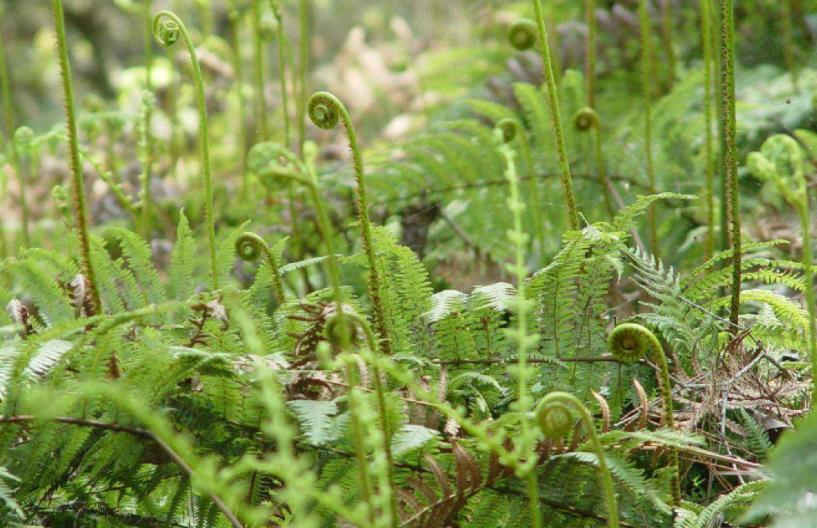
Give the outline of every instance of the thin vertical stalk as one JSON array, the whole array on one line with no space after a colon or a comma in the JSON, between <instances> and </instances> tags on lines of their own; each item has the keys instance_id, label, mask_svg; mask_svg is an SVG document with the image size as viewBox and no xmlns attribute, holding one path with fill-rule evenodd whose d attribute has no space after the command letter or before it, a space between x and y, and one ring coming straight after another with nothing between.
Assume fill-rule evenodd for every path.
<instances>
[{"instance_id":1,"label":"thin vertical stalk","mask_svg":"<svg viewBox=\"0 0 817 528\"><path fill-rule=\"evenodd\" d=\"M80 246L81 269L87 281L88 292L92 306L93 311L97 313L101 311L101 304L90 254L90 243L88 231L88 218L85 200L84 183L80 159L77 126L75 116L73 86L67 50L65 31L63 7L61 0L53 0L52 4L54 16L60 67L64 96L64 101L66 116L66 125L69 142L69 153L72 178L71 187L72 206L74 219Z\"/></svg>"},{"instance_id":2,"label":"thin vertical stalk","mask_svg":"<svg viewBox=\"0 0 817 528\"><path fill-rule=\"evenodd\" d=\"M817 306L815 306L814 283L812 264L812 240L810 234L810 197L805 187L797 207L800 218L803 240L803 260L806 304L809 314L809 325L808 330L809 348L812 367L812 380L817 380ZM812 394L811 409L817 408L817 382L812 381Z\"/></svg>"},{"instance_id":3,"label":"thin vertical stalk","mask_svg":"<svg viewBox=\"0 0 817 528\"><path fill-rule=\"evenodd\" d=\"M298 12L299 24L299 51L298 74L298 90L296 106L298 138L298 153L303 155L303 148L305 140L305 112L308 89L307 80L307 73L309 68L310 50L309 9L309 0L299 0Z\"/></svg>"},{"instance_id":4,"label":"thin vertical stalk","mask_svg":"<svg viewBox=\"0 0 817 528\"><path fill-rule=\"evenodd\" d=\"M723 127L725 181L727 188L727 211L731 220L732 274L730 313L731 330L735 334L738 330L740 299L742 250L741 245L741 227L739 205L738 172L738 157L736 137L735 86L734 70L735 66L734 47L734 11L733 0L720 0L720 40L721 62L720 110Z\"/></svg>"},{"instance_id":5,"label":"thin vertical stalk","mask_svg":"<svg viewBox=\"0 0 817 528\"><path fill-rule=\"evenodd\" d=\"M211 167L210 162L208 121L203 79L194 44L185 26L179 17L172 12L164 10L156 14L153 25L153 31L157 39L165 46L169 46L175 43L179 36L183 38L191 63L198 107L200 153L203 173L205 197L205 221L207 225L207 230L210 254L211 282L213 289L219 289L219 283L216 254L215 231L215 225L213 211L213 199Z\"/></svg>"},{"instance_id":6,"label":"thin vertical stalk","mask_svg":"<svg viewBox=\"0 0 817 528\"><path fill-rule=\"evenodd\" d=\"M704 249L705 260L709 260L714 255L715 239L714 190L715 161L714 154L713 121L713 64L714 60L712 46L712 21L710 9L710 0L700 0L701 33L703 54L704 78L704 119L705 123L704 140L705 188L704 194L705 198L707 226L707 234Z\"/></svg>"},{"instance_id":7,"label":"thin vertical stalk","mask_svg":"<svg viewBox=\"0 0 817 528\"><path fill-rule=\"evenodd\" d=\"M792 18L793 12L792 0L780 0L781 12L780 17L784 42L784 59L789 72L794 90L799 93L800 89L799 84L799 68L798 70L795 54L795 48L792 24Z\"/></svg>"},{"instance_id":8,"label":"thin vertical stalk","mask_svg":"<svg viewBox=\"0 0 817 528\"><path fill-rule=\"evenodd\" d=\"M652 107L654 75L652 38L651 31L651 23L647 6L647 0L639 0L639 9L641 44L641 67L642 89L644 100L644 136L645 166L650 193L656 194L656 184L654 167L652 133ZM650 247L653 254L658 254L657 222L655 205L650 205L648 212L648 223Z\"/></svg>"},{"instance_id":9,"label":"thin vertical stalk","mask_svg":"<svg viewBox=\"0 0 817 528\"><path fill-rule=\"evenodd\" d=\"M10 74L6 60L6 52L2 37L0 39L0 92L2 99L5 133L11 157L11 161L18 178L20 190L22 233L24 247L28 247L29 243L28 222L28 212L26 194L25 176L22 172L17 147L14 140L15 124L14 104L11 91ZM0 221L0 256L6 257L8 251L4 224Z\"/></svg>"},{"instance_id":10,"label":"thin vertical stalk","mask_svg":"<svg viewBox=\"0 0 817 528\"><path fill-rule=\"evenodd\" d=\"M144 110L144 146L143 179L142 190L143 194L141 216L142 230L145 240L150 240L151 217L150 213L151 199L151 189L153 154L152 127L152 104L146 104ZM144 7L143 14L145 27L144 32L145 87L148 92L152 92L152 17L151 12L152 0L144 0Z\"/></svg>"},{"instance_id":11,"label":"thin vertical stalk","mask_svg":"<svg viewBox=\"0 0 817 528\"><path fill-rule=\"evenodd\" d=\"M265 84L264 71L264 51L263 40L261 34L261 0L254 0L252 14L253 41L254 47L254 69L256 116L256 124L261 141L268 140L268 123L264 84Z\"/></svg>"},{"instance_id":12,"label":"thin vertical stalk","mask_svg":"<svg viewBox=\"0 0 817 528\"><path fill-rule=\"evenodd\" d=\"M596 72L597 38L596 0L586 0L586 21L587 29L585 73L587 88L586 104L588 108L597 111L596 104ZM603 193L606 208L609 214L613 215L615 211L611 194L611 184L607 175L603 155L601 129L601 120L597 120L592 132L593 151L595 166Z\"/></svg>"},{"instance_id":13,"label":"thin vertical stalk","mask_svg":"<svg viewBox=\"0 0 817 528\"><path fill-rule=\"evenodd\" d=\"M673 45L673 32L672 15L670 7L669 0L661 0L661 37L665 49L667 62L667 77L665 89L671 91L674 83L675 77L677 59Z\"/></svg>"},{"instance_id":14,"label":"thin vertical stalk","mask_svg":"<svg viewBox=\"0 0 817 528\"><path fill-rule=\"evenodd\" d=\"M374 250L371 231L371 224L368 212L368 200L365 183L363 161L362 154L358 144L357 137L351 118L345 106L339 99L329 92L316 92L310 99L308 106L308 114L315 125L324 130L333 129L341 120L346 130L350 149L352 153L357 195L356 207L363 243L363 248L366 255L369 269L369 293L374 309L375 326L380 340L380 350L388 356L391 352L391 346L386 325L386 312L381 293L381 279Z\"/></svg>"},{"instance_id":15,"label":"thin vertical stalk","mask_svg":"<svg viewBox=\"0 0 817 528\"><path fill-rule=\"evenodd\" d=\"M248 173L246 165L247 157L247 148L248 144L246 126L246 103L243 88L243 62L241 56L241 45L242 37L240 29L241 19L240 14L237 10L229 15L230 22L233 52L233 66L235 78L235 83L238 106L238 121L237 140L240 152L240 170L242 175L241 186L241 196L246 198L248 191Z\"/></svg>"},{"instance_id":16,"label":"thin vertical stalk","mask_svg":"<svg viewBox=\"0 0 817 528\"><path fill-rule=\"evenodd\" d=\"M564 191L570 229L575 230L580 229L579 216L576 204L570 167L565 141L553 64L544 17L541 0L533 0L536 22L539 35L538 43L543 62L546 81L547 96L552 126L554 132L559 163L561 180Z\"/></svg>"},{"instance_id":17,"label":"thin vertical stalk","mask_svg":"<svg viewBox=\"0 0 817 528\"><path fill-rule=\"evenodd\" d=\"M282 115L284 127L284 144L287 148L291 148L290 125L289 100L287 82L286 55L286 36L284 31L282 14L279 6L275 0L270 0L270 5L277 23L276 26L276 35L278 43L277 47L279 76L282 104Z\"/></svg>"}]
</instances>

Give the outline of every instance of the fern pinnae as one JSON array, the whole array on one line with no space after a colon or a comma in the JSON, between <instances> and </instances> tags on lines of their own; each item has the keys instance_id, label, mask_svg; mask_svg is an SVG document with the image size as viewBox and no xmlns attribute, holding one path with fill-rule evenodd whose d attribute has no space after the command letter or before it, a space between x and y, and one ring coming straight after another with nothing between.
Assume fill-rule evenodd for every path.
<instances>
[{"instance_id":1,"label":"fern pinnae","mask_svg":"<svg viewBox=\"0 0 817 528\"><path fill-rule=\"evenodd\" d=\"M369 268L369 293L374 307L375 325L380 341L380 348L384 354L391 354L391 348L386 327L386 315L381 296L382 287L372 241L371 226L368 210L369 205L365 184L362 154L358 144L356 132L349 113L345 106L339 99L329 92L317 92L311 96L308 105L308 114L313 123L320 128L326 130L335 128L341 120L347 133L350 148L352 152L356 183L356 208L362 236L364 250Z\"/></svg>"},{"instance_id":2,"label":"fern pinnae","mask_svg":"<svg viewBox=\"0 0 817 528\"><path fill-rule=\"evenodd\" d=\"M219 284L216 254L215 229L215 221L213 213L213 196L209 146L209 133L207 112L202 74L195 47L185 25L177 15L171 11L163 10L156 14L153 21L153 33L158 42L165 46L172 46L181 36L187 49L191 64L198 108L200 155L203 173L205 218L209 245L211 274L211 285L214 290L219 289Z\"/></svg>"},{"instance_id":3,"label":"fern pinnae","mask_svg":"<svg viewBox=\"0 0 817 528\"><path fill-rule=\"evenodd\" d=\"M71 201L75 225L80 246L80 259L82 270L89 283L89 289L94 311L98 312L102 309L92 261L88 229L88 217L84 187L84 182L80 158L72 79L68 57L63 8L62 0L53 0L52 5L57 38L57 42L66 116L66 125L69 141L69 153L72 178L71 183Z\"/></svg>"},{"instance_id":4,"label":"fern pinnae","mask_svg":"<svg viewBox=\"0 0 817 528\"><path fill-rule=\"evenodd\" d=\"M281 266L272 250L266 242L257 234L250 232L243 232L236 240L235 247L236 253L242 260L249 261L256 261L263 255L266 259L272 274L274 287L278 304L282 304L286 301L286 297L282 281L279 270Z\"/></svg>"},{"instance_id":5,"label":"fern pinnae","mask_svg":"<svg viewBox=\"0 0 817 528\"><path fill-rule=\"evenodd\" d=\"M535 415L540 429L546 438L557 440L563 438L573 431L575 422L575 415L577 414L588 436L591 447L597 456L599 471L599 475L607 508L608 528L619 528L620 524L619 520L618 505L612 475L606 461L604 450L595 428L591 414L582 402L571 394L563 392L552 392L541 399L536 408Z\"/></svg>"},{"instance_id":6,"label":"fern pinnae","mask_svg":"<svg viewBox=\"0 0 817 528\"><path fill-rule=\"evenodd\" d=\"M568 155L565 142L564 132L558 98L558 93L551 54L541 0L532 0L535 12L535 18L538 34L538 43L544 66L546 82L546 89L552 127L555 138L556 149L559 162L561 179L568 216L568 226L575 231L580 225Z\"/></svg>"}]
</instances>

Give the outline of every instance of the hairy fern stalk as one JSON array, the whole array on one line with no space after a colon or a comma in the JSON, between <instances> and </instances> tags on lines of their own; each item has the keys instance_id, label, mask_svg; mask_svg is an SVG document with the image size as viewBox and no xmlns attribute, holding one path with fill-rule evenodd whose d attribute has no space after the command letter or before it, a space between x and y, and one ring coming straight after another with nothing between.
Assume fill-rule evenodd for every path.
<instances>
[{"instance_id":1,"label":"hairy fern stalk","mask_svg":"<svg viewBox=\"0 0 817 528\"><path fill-rule=\"evenodd\" d=\"M640 2L428 2L273 0L175 2L175 13L152 1L68 3L1 3L0 90L3 129L0 138L0 220L0 500L0 526L232 528L290 527L461 528L680 528L817 526L813 495L817 353L817 303L814 290L812 183L817 176L817 134L807 87L817 82L817 70L801 59L812 45L805 2ZM66 121L49 124L62 101Z\"/></svg>"}]
</instances>

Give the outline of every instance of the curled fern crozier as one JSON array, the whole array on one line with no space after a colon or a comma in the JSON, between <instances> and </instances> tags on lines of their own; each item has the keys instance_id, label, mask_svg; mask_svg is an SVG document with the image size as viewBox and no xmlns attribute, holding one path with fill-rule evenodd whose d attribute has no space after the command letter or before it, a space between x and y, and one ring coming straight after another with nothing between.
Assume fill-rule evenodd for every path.
<instances>
[{"instance_id":1,"label":"curled fern crozier","mask_svg":"<svg viewBox=\"0 0 817 528\"><path fill-rule=\"evenodd\" d=\"M574 125L577 130L583 132L588 131L599 126L599 117L596 111L589 107L584 107L575 113L573 119Z\"/></svg>"},{"instance_id":2,"label":"curled fern crozier","mask_svg":"<svg viewBox=\"0 0 817 528\"><path fill-rule=\"evenodd\" d=\"M508 34L508 39L511 45L517 50L522 51L530 49L536 44L538 36L536 24L532 21L528 19L521 19L511 24Z\"/></svg>"},{"instance_id":3,"label":"curled fern crozier","mask_svg":"<svg viewBox=\"0 0 817 528\"><path fill-rule=\"evenodd\" d=\"M308 103L308 114L312 122L318 127L324 130L329 130L335 128L338 124L342 110L342 103L332 93L321 91L312 95Z\"/></svg>"}]
</instances>

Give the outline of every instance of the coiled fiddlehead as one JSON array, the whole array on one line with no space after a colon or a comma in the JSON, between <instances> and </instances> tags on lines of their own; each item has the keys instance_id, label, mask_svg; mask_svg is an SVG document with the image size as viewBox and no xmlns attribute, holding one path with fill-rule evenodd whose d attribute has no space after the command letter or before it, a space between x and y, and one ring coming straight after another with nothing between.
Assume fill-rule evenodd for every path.
<instances>
[{"instance_id":1,"label":"coiled fiddlehead","mask_svg":"<svg viewBox=\"0 0 817 528\"><path fill-rule=\"evenodd\" d=\"M576 112L573 117L573 121L575 128L579 131L584 132L598 127L600 122L599 117L595 110L590 107L584 107Z\"/></svg>"},{"instance_id":2,"label":"coiled fiddlehead","mask_svg":"<svg viewBox=\"0 0 817 528\"><path fill-rule=\"evenodd\" d=\"M568 224L573 231L580 228L579 216L574 191L571 170L565 140L557 89L552 57L550 49L541 0L532 0L536 17L539 47L543 62L547 91L547 98L560 169L561 180L565 197L565 203L568 215Z\"/></svg>"},{"instance_id":3,"label":"coiled fiddlehead","mask_svg":"<svg viewBox=\"0 0 817 528\"><path fill-rule=\"evenodd\" d=\"M522 51L530 49L535 46L537 39L537 31L536 24L532 21L528 19L519 19L510 26L508 33L508 39L511 45L517 50Z\"/></svg>"},{"instance_id":4,"label":"coiled fiddlehead","mask_svg":"<svg viewBox=\"0 0 817 528\"><path fill-rule=\"evenodd\" d=\"M577 415L583 424L591 446L597 456L599 469L599 476L607 508L608 524L610 528L619 528L618 507L612 476L607 464L603 448L596 431L591 414L581 401L571 394L564 392L552 392L544 397L537 406L535 415L542 433L549 439L557 439L565 437L572 431Z\"/></svg>"},{"instance_id":5,"label":"coiled fiddlehead","mask_svg":"<svg viewBox=\"0 0 817 528\"><path fill-rule=\"evenodd\" d=\"M65 31L63 7L61 0L53 0L53 12L57 37L57 43L64 96L64 100L66 115L66 125L69 141L69 155L72 178L71 193L71 200L74 219L80 246L80 254L82 273L88 280L88 290L92 304L94 313L101 313L101 303L90 253L90 241L88 231L88 217L85 200L84 183L80 158L72 79L68 58Z\"/></svg>"},{"instance_id":6,"label":"coiled fiddlehead","mask_svg":"<svg viewBox=\"0 0 817 528\"><path fill-rule=\"evenodd\" d=\"M623 363L632 363L643 358L648 358L659 366L658 379L662 398L664 426L670 429L674 428L674 418L672 396L672 389L667 359L660 342L653 332L640 324L632 323L623 323L616 326L608 336L608 346L615 359ZM674 506L679 506L682 500L680 486L679 462L677 452L672 449L670 456L674 471L673 475L672 492Z\"/></svg>"},{"instance_id":7,"label":"coiled fiddlehead","mask_svg":"<svg viewBox=\"0 0 817 528\"><path fill-rule=\"evenodd\" d=\"M266 242L257 234L250 232L244 232L236 239L235 246L235 251L239 258L249 262L253 262L259 259L263 253L266 258L272 274L273 282L278 304L280 305L285 302L286 298L282 280L279 270L280 264L274 253Z\"/></svg>"},{"instance_id":8,"label":"coiled fiddlehead","mask_svg":"<svg viewBox=\"0 0 817 528\"><path fill-rule=\"evenodd\" d=\"M219 289L216 255L215 230L215 223L213 213L213 202L212 179L210 162L208 121L204 90L203 78L193 42L181 19L171 11L163 10L155 15L153 23L153 33L159 43L165 46L170 46L177 42L180 37L183 39L189 55L193 72L193 78L198 105L200 154L203 171L205 197L205 220L207 227L210 256L211 276L212 289Z\"/></svg>"},{"instance_id":9,"label":"coiled fiddlehead","mask_svg":"<svg viewBox=\"0 0 817 528\"><path fill-rule=\"evenodd\" d=\"M325 130L333 129L342 121L347 133L350 148L352 152L356 184L357 198L356 202L357 214L361 230L364 251L367 257L369 268L369 293L374 308L375 324L383 353L390 354L391 350L386 324L385 310L381 294L381 282L374 253L368 209L368 201L365 184L362 156L357 140L357 136L350 116L347 109L339 99L329 92L322 91L314 93L308 102L307 111L311 121L318 127Z\"/></svg>"}]
</instances>

